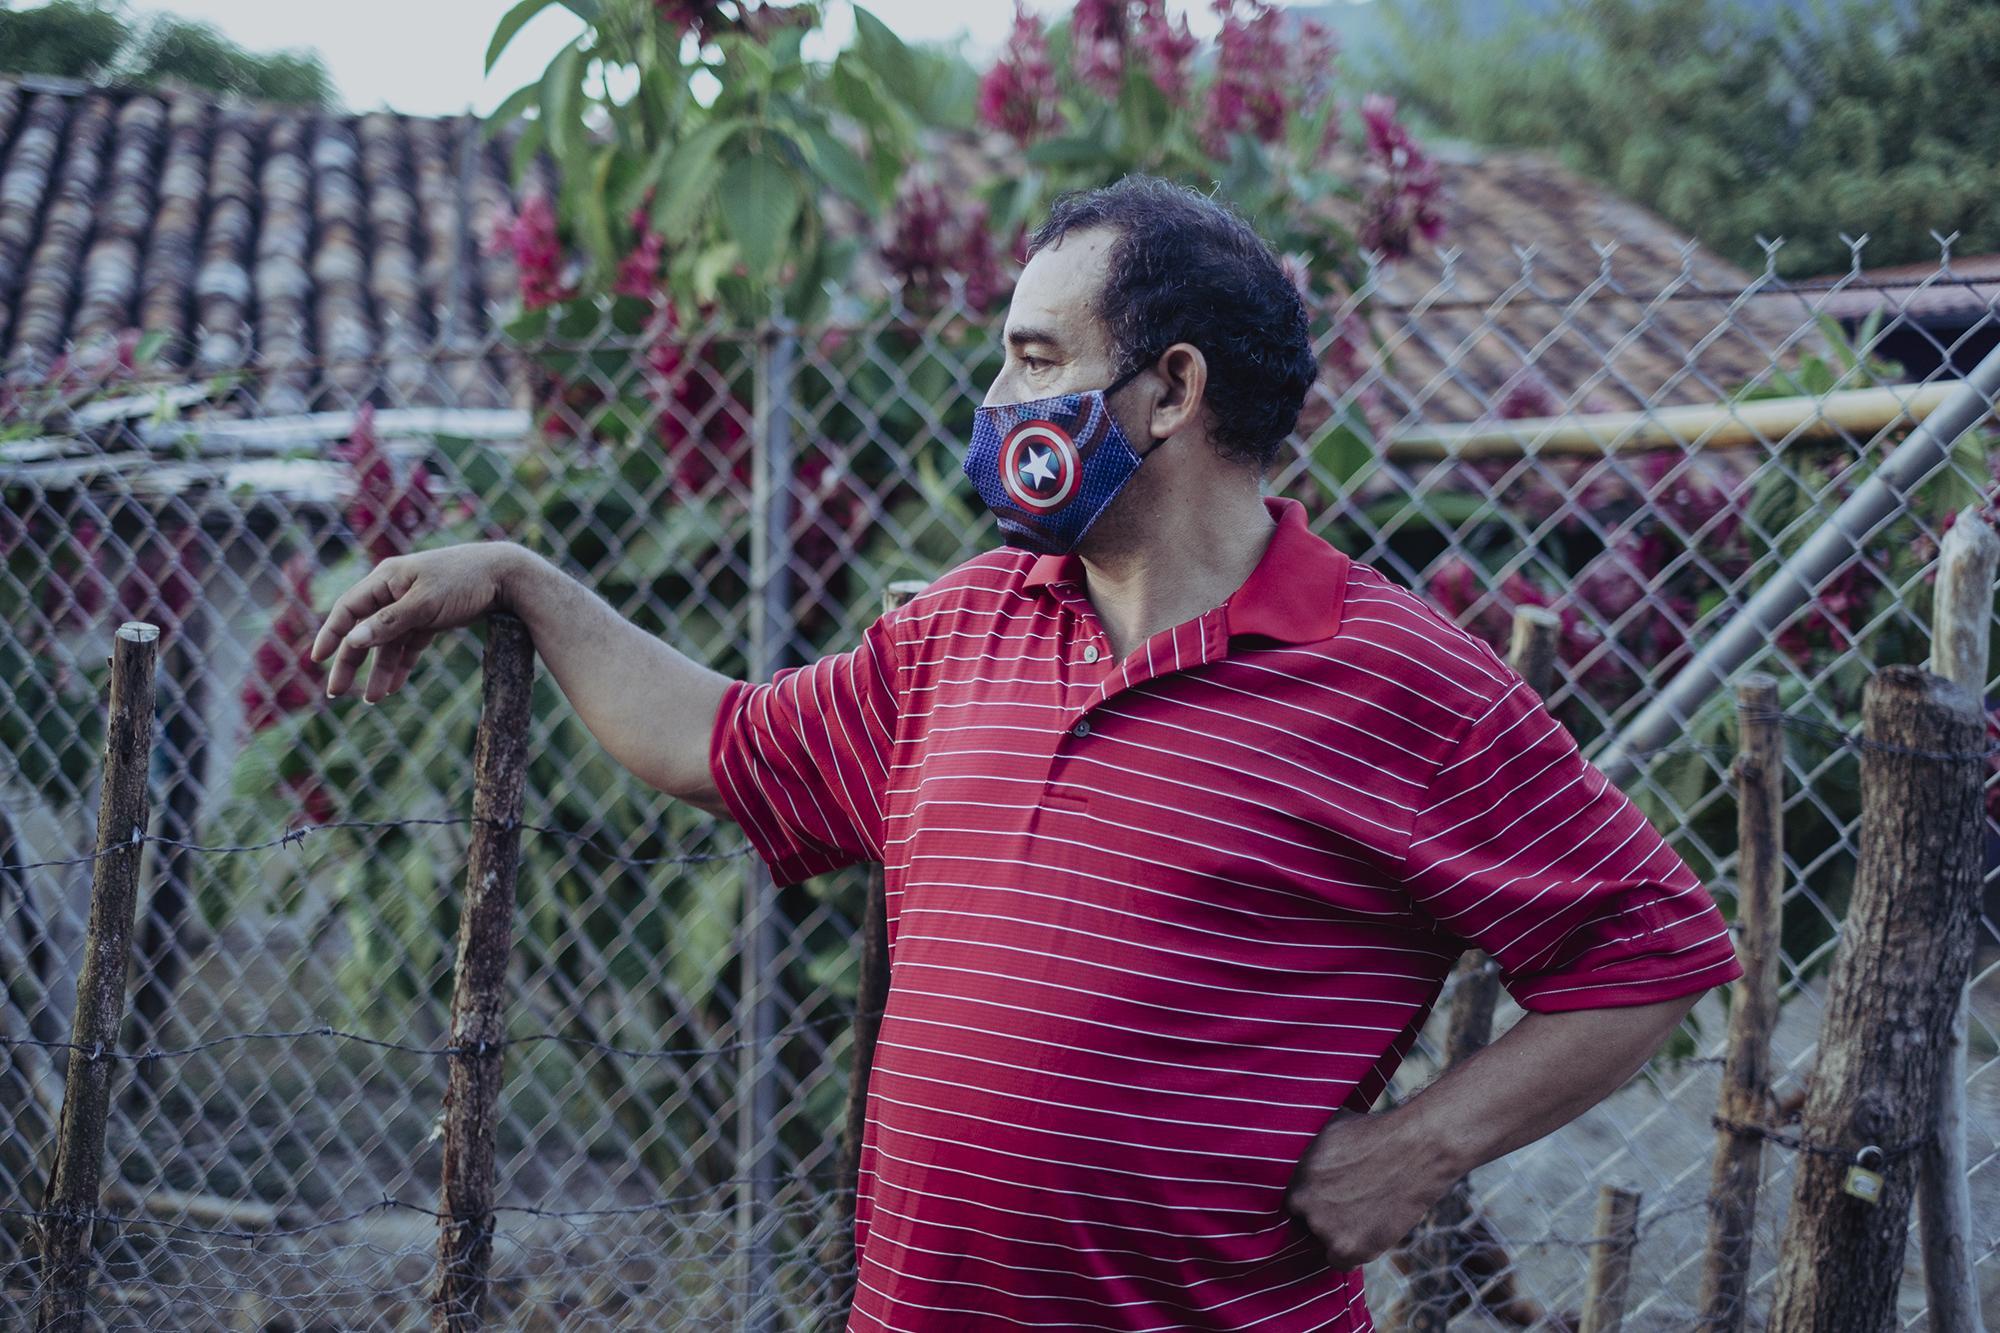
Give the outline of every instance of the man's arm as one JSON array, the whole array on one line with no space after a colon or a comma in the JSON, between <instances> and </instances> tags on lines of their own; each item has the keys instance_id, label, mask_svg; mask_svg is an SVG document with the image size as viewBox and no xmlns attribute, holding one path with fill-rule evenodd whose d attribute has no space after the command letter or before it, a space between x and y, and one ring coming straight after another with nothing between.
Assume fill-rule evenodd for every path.
<instances>
[{"instance_id":1,"label":"man's arm","mask_svg":"<svg viewBox=\"0 0 2000 1333\"><path fill-rule=\"evenodd\" d=\"M1455 1067L1401 1107L1375 1115L1337 1114L1309 1145L1288 1187L1287 1204L1326 1247L1331 1264L1342 1269L1357 1266L1393 1248L1462 1174L1557 1130L1623 1085L1663 1043L1698 998L1699 993L1652 1004L1555 1012L1530 1012L1497 1041Z\"/></svg>"},{"instance_id":2,"label":"man's arm","mask_svg":"<svg viewBox=\"0 0 2000 1333\"><path fill-rule=\"evenodd\" d=\"M419 652L439 633L468 624L492 611L511 611L526 623L539 656L587 728L616 760L653 787L715 814L727 814L709 768L710 740L728 680L629 622L589 589L533 553L513 543L469 543L385 560L337 600L313 645L314 661L332 659L327 686L330 698L350 689L368 652L376 654L363 696L371 704L402 687Z\"/></svg>"}]
</instances>

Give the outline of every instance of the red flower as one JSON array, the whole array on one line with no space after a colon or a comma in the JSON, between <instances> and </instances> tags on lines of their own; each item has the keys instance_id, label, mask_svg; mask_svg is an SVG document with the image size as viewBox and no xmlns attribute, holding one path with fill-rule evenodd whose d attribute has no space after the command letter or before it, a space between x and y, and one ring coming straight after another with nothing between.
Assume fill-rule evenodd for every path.
<instances>
[{"instance_id":1,"label":"red flower","mask_svg":"<svg viewBox=\"0 0 2000 1333\"><path fill-rule=\"evenodd\" d=\"M538 192L523 197L518 214L500 219L488 239L488 252L511 254L516 267L523 307L536 310L574 297L576 289L563 278L563 261L553 205L546 196Z\"/></svg>"},{"instance_id":2,"label":"red flower","mask_svg":"<svg viewBox=\"0 0 2000 1333\"><path fill-rule=\"evenodd\" d=\"M928 309L940 308L948 298L950 279L955 276L962 281L966 306L977 313L989 309L1008 289L984 204L974 204L961 211L954 203L954 197L935 183L912 183L899 198L889 224L890 234L881 251L886 266L904 283L905 297Z\"/></svg>"},{"instance_id":3,"label":"red flower","mask_svg":"<svg viewBox=\"0 0 2000 1333\"><path fill-rule=\"evenodd\" d=\"M379 446L374 433L374 407L371 403L360 408L349 440L334 449L334 455L354 467L354 490L348 504L347 521L351 532L376 563L410 551L414 539L436 525L439 515L426 468L414 468L404 486L397 487L392 462Z\"/></svg>"},{"instance_id":4,"label":"red flower","mask_svg":"<svg viewBox=\"0 0 2000 1333\"><path fill-rule=\"evenodd\" d=\"M1121 89L1126 56L1126 0L1078 0L1071 18L1070 35L1072 69L1082 82L1108 96L1116 96Z\"/></svg>"},{"instance_id":5,"label":"red flower","mask_svg":"<svg viewBox=\"0 0 2000 1333\"><path fill-rule=\"evenodd\" d=\"M680 338L678 313L670 302L664 305L650 332L646 354L646 395L661 408L658 428L671 472L685 495L700 495L720 476L727 475L738 488L750 486L750 457L744 407L736 400L715 360L713 345L705 340L690 344Z\"/></svg>"},{"instance_id":6,"label":"red flower","mask_svg":"<svg viewBox=\"0 0 2000 1333\"><path fill-rule=\"evenodd\" d=\"M1367 156L1376 176L1364 197L1363 221L1358 238L1361 245L1392 261L1409 255L1417 238L1434 243L1444 234L1442 179L1436 166L1397 119L1395 99L1374 92L1363 99L1362 110Z\"/></svg>"},{"instance_id":7,"label":"red flower","mask_svg":"<svg viewBox=\"0 0 2000 1333\"><path fill-rule=\"evenodd\" d=\"M613 288L615 294L650 300L658 294L658 275L663 253L663 237L651 229L647 215L642 210L634 213L631 223L640 236L637 245L621 260Z\"/></svg>"},{"instance_id":8,"label":"red flower","mask_svg":"<svg viewBox=\"0 0 2000 1333\"><path fill-rule=\"evenodd\" d=\"M1292 105L1288 83L1293 72L1292 45L1280 13L1263 0L1213 0L1213 6L1223 22L1217 39L1216 74L1209 85L1203 139L1212 153L1225 153L1227 136L1244 129L1266 144L1282 138Z\"/></svg>"},{"instance_id":9,"label":"red flower","mask_svg":"<svg viewBox=\"0 0 2000 1333\"><path fill-rule=\"evenodd\" d=\"M52 630L80 629L92 623L105 607L109 585L105 575L105 535L97 521L86 519L78 521L49 563L49 576L43 588L43 612Z\"/></svg>"},{"instance_id":10,"label":"red flower","mask_svg":"<svg viewBox=\"0 0 2000 1333\"><path fill-rule=\"evenodd\" d=\"M978 103L979 116L989 125L1008 134L1024 146L1060 126L1056 80L1043 24L1018 0L1015 21L1006 49L981 80Z\"/></svg>"},{"instance_id":11,"label":"red flower","mask_svg":"<svg viewBox=\"0 0 2000 1333\"><path fill-rule=\"evenodd\" d=\"M197 596L206 559L199 526L189 522L169 532L154 531L141 541L130 569L119 586L118 601L123 617L159 625L165 637L184 624Z\"/></svg>"},{"instance_id":12,"label":"red flower","mask_svg":"<svg viewBox=\"0 0 2000 1333\"><path fill-rule=\"evenodd\" d=\"M1199 43L1191 33L1184 17L1178 21L1170 20L1165 12L1164 0L1141 0L1137 44L1146 57L1151 78L1168 100L1178 106L1184 104L1190 77L1190 63Z\"/></svg>"},{"instance_id":13,"label":"red flower","mask_svg":"<svg viewBox=\"0 0 2000 1333\"><path fill-rule=\"evenodd\" d=\"M284 564L281 602L265 637L254 652L250 672L240 693L246 726L254 732L263 730L322 697L324 689L322 668L308 654L319 623L312 604L311 585L315 570L309 553L296 553Z\"/></svg>"}]
</instances>

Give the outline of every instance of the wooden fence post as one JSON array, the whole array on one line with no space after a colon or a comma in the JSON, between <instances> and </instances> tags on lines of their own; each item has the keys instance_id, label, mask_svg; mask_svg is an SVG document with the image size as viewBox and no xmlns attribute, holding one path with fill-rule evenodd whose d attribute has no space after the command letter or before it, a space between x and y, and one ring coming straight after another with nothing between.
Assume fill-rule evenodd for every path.
<instances>
[{"instance_id":1,"label":"wooden fence post","mask_svg":"<svg viewBox=\"0 0 2000 1333\"><path fill-rule=\"evenodd\" d=\"M1641 1194L1608 1185L1601 1187L1580 1333L1619 1333L1627 1301L1632 1257L1636 1246Z\"/></svg>"},{"instance_id":2,"label":"wooden fence post","mask_svg":"<svg viewBox=\"0 0 2000 1333\"><path fill-rule=\"evenodd\" d=\"M1770 1041L1778 1015L1783 856L1782 803L1785 756L1776 679L1761 673L1745 677L1737 692L1740 744L1735 766L1739 813L1737 945L1744 976L1735 986L1718 1112L1720 1125L1709 1196L1709 1227L1700 1298L1702 1333L1737 1333L1744 1325L1754 1225L1761 1177L1763 1138L1755 1129L1767 1123L1770 1094Z\"/></svg>"},{"instance_id":3,"label":"wooden fence post","mask_svg":"<svg viewBox=\"0 0 2000 1333\"><path fill-rule=\"evenodd\" d=\"M1442 1333L1454 1314L1482 1297L1492 1273L1467 1273L1468 1258L1496 1242L1479 1232L1469 1178L1462 1178L1427 1212L1398 1261L1410 1278L1388 1323L1403 1333ZM1458 1066L1489 1043L1500 989L1497 964L1483 951L1471 950L1462 958L1455 971L1445 1045L1445 1067ZM1523 606L1514 613L1508 663L1538 695L1546 696L1554 681L1560 619L1545 608Z\"/></svg>"},{"instance_id":4,"label":"wooden fence post","mask_svg":"<svg viewBox=\"0 0 2000 1333\"><path fill-rule=\"evenodd\" d=\"M885 888L883 867L873 866L868 872L859 946L857 994L852 1043L852 1061L843 1144L837 1181L846 1192L836 1212L838 1231L827 1260L840 1276L835 1279L846 1291L846 1302L852 1301L855 1254L854 1238L859 1154L865 1123L867 1092L881 1018L887 1000L888 972ZM930 586L920 579L890 582L883 594L883 614L893 612Z\"/></svg>"},{"instance_id":5,"label":"wooden fence post","mask_svg":"<svg viewBox=\"0 0 2000 1333\"><path fill-rule=\"evenodd\" d=\"M1883 1330L1893 1327L1916 1174L1914 1151L1932 1136L1939 1064L1969 967L1984 862L1983 716L1972 693L1920 668L1893 665L1878 672L1865 688L1859 868L1828 984L1818 1062L1804 1110L1799 1161L1769 1327L1776 1333L1809 1333L1824 1329ZM1848 1173L1865 1145L1879 1149L1882 1180L1873 1203L1845 1192Z\"/></svg>"},{"instance_id":6,"label":"wooden fence post","mask_svg":"<svg viewBox=\"0 0 2000 1333\"><path fill-rule=\"evenodd\" d=\"M1972 1233L1966 1122L1968 1016L1966 990L1959 991L1947 1048L1939 1059L1934 1140L1918 1152L1918 1212L1931 1327L1946 1333L1981 1333L1983 1326L1969 1245ZM2000 567L2000 539L1977 506L1966 508L1942 540L1934 596L1931 671L1973 692L1983 703L1988 679L1988 662L1996 569Z\"/></svg>"},{"instance_id":7,"label":"wooden fence post","mask_svg":"<svg viewBox=\"0 0 2000 1333\"><path fill-rule=\"evenodd\" d=\"M109 1094L119 1030L124 1017L138 876L148 811L148 775L153 745L158 627L142 622L126 622L115 632L96 849L84 958L78 985L55 1163L41 1207L42 1293L35 1328L46 1333L69 1333L84 1326Z\"/></svg>"},{"instance_id":8,"label":"wooden fence post","mask_svg":"<svg viewBox=\"0 0 2000 1333\"><path fill-rule=\"evenodd\" d=\"M447 1088L445 1093L438 1282L432 1305L432 1329L462 1333L482 1327L492 1238L495 1141L506 1031L505 990L515 900L534 664L533 646L525 624L511 615L488 617L481 714L475 745L473 819L455 965Z\"/></svg>"}]
</instances>

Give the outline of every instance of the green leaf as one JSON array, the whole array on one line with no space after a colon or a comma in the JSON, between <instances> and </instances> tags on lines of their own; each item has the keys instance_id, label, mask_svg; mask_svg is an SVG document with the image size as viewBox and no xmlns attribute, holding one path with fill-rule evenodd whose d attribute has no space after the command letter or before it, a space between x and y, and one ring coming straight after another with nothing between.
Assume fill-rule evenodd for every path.
<instances>
[{"instance_id":1,"label":"green leaf","mask_svg":"<svg viewBox=\"0 0 2000 1333\"><path fill-rule=\"evenodd\" d=\"M583 140L583 127L578 108L581 90L583 52L579 46L570 45L557 55L544 73L539 89L540 123L550 149L556 156L560 167L574 180L585 179L584 173L576 170Z\"/></svg>"},{"instance_id":2,"label":"green leaf","mask_svg":"<svg viewBox=\"0 0 2000 1333\"><path fill-rule=\"evenodd\" d=\"M733 160L723 172L718 202L728 234L735 240L753 277L766 277L777 267L798 216L802 202L798 180L773 157L761 151Z\"/></svg>"},{"instance_id":3,"label":"green leaf","mask_svg":"<svg viewBox=\"0 0 2000 1333\"><path fill-rule=\"evenodd\" d=\"M1025 160L1032 165L1056 167L1075 166L1095 166L1110 161L1110 155L1101 140L1080 136L1067 136L1039 142L1028 149Z\"/></svg>"},{"instance_id":4,"label":"green leaf","mask_svg":"<svg viewBox=\"0 0 2000 1333\"><path fill-rule=\"evenodd\" d=\"M540 88L539 79L522 86L509 95L489 114L484 123L484 132L490 139L537 104Z\"/></svg>"},{"instance_id":5,"label":"green leaf","mask_svg":"<svg viewBox=\"0 0 2000 1333\"><path fill-rule=\"evenodd\" d=\"M663 176L663 184L655 193L651 215L655 229L672 242L684 241L704 206L710 201L721 172L719 154L730 138L748 123L740 117L731 117L708 123L683 140L670 159Z\"/></svg>"},{"instance_id":6,"label":"green leaf","mask_svg":"<svg viewBox=\"0 0 2000 1333\"><path fill-rule=\"evenodd\" d=\"M569 9L585 22L594 25L598 22L601 16L601 0L561 0L565 8Z\"/></svg>"},{"instance_id":7,"label":"green leaf","mask_svg":"<svg viewBox=\"0 0 2000 1333\"><path fill-rule=\"evenodd\" d=\"M490 74L502 53L524 25L549 6L555 0L522 0L504 15L497 26L487 49L484 64L484 72Z\"/></svg>"},{"instance_id":8,"label":"green leaf","mask_svg":"<svg viewBox=\"0 0 2000 1333\"><path fill-rule=\"evenodd\" d=\"M865 8L856 5L853 10L855 22L855 49L861 60L881 77L886 87L908 100L920 96L924 85L915 56L897 35Z\"/></svg>"},{"instance_id":9,"label":"green leaf","mask_svg":"<svg viewBox=\"0 0 2000 1333\"><path fill-rule=\"evenodd\" d=\"M867 210L871 217L879 214L881 203L867 167L853 150L836 135L822 125L811 125L804 127L813 167L821 179L842 195Z\"/></svg>"}]
</instances>

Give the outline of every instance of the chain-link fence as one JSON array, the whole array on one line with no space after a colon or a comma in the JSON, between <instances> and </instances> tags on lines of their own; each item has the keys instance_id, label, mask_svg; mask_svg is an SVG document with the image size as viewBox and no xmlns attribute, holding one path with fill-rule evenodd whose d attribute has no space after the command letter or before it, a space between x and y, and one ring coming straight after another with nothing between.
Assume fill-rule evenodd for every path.
<instances>
[{"instance_id":1,"label":"chain-link fence","mask_svg":"<svg viewBox=\"0 0 2000 1333\"><path fill-rule=\"evenodd\" d=\"M379 706L326 701L305 650L331 597L374 560L425 543L509 536L542 550L643 626L727 672L757 676L853 643L892 580L932 577L996 539L956 471L972 412L999 360L993 313L889 291L826 328L700 328L625 300L487 338L357 350L293 331L240 370L217 370L166 346L85 349L12 382L0 450L6 630L0 637L0 977L0 1308L26 1310L34 1284L32 1225L54 1139L91 858L106 648L118 620L162 625L160 726L128 1027L114 1084L94 1301L103 1327L416 1328L428 1322L453 945L479 690L475 636L439 642L404 691ZM1503 274L1442 259L1383 270L1316 320L1326 374L1269 487L1303 500L1328 538L1497 640L1517 605L1548 605L1561 619L1555 712L1599 752L2000 342L2000 284L1935 270L1789 286L1679 254L1519 253ZM536 687L503 1111L493 1295L509 1328L837 1327L848 1287L840 1155L864 870L776 890L732 830L668 802L616 767L543 679ZM1929 589L1941 530L1996 486L1983 423L1771 638L1754 663L1778 676L1790 730L1781 1098L1811 1069L1819 990L1853 878L1859 779L1850 734L1872 668L1927 658ZM1723 1015L1712 999L1643 1077L1554 1137L1475 1173L1489 1296L1463 1326L1564 1326L1581 1301L1600 1184L1643 1194L1630 1326L1686 1327L1699 1275ZM1734 876L1733 709L1718 695L1643 754L1629 787L1730 910ZM1975 1260L1990 1303L2000 1297L2000 939L1990 893L1973 990L1969 1097ZM1767 1301L1789 1163L1767 1183L1752 1298ZM1438 1044L1422 1042L1395 1081L1404 1097L1437 1072ZM1389 1310L1402 1277L1388 1261L1370 1270L1371 1305ZM1922 1323L1922 1283L1911 1280L1903 1311Z\"/></svg>"}]
</instances>

